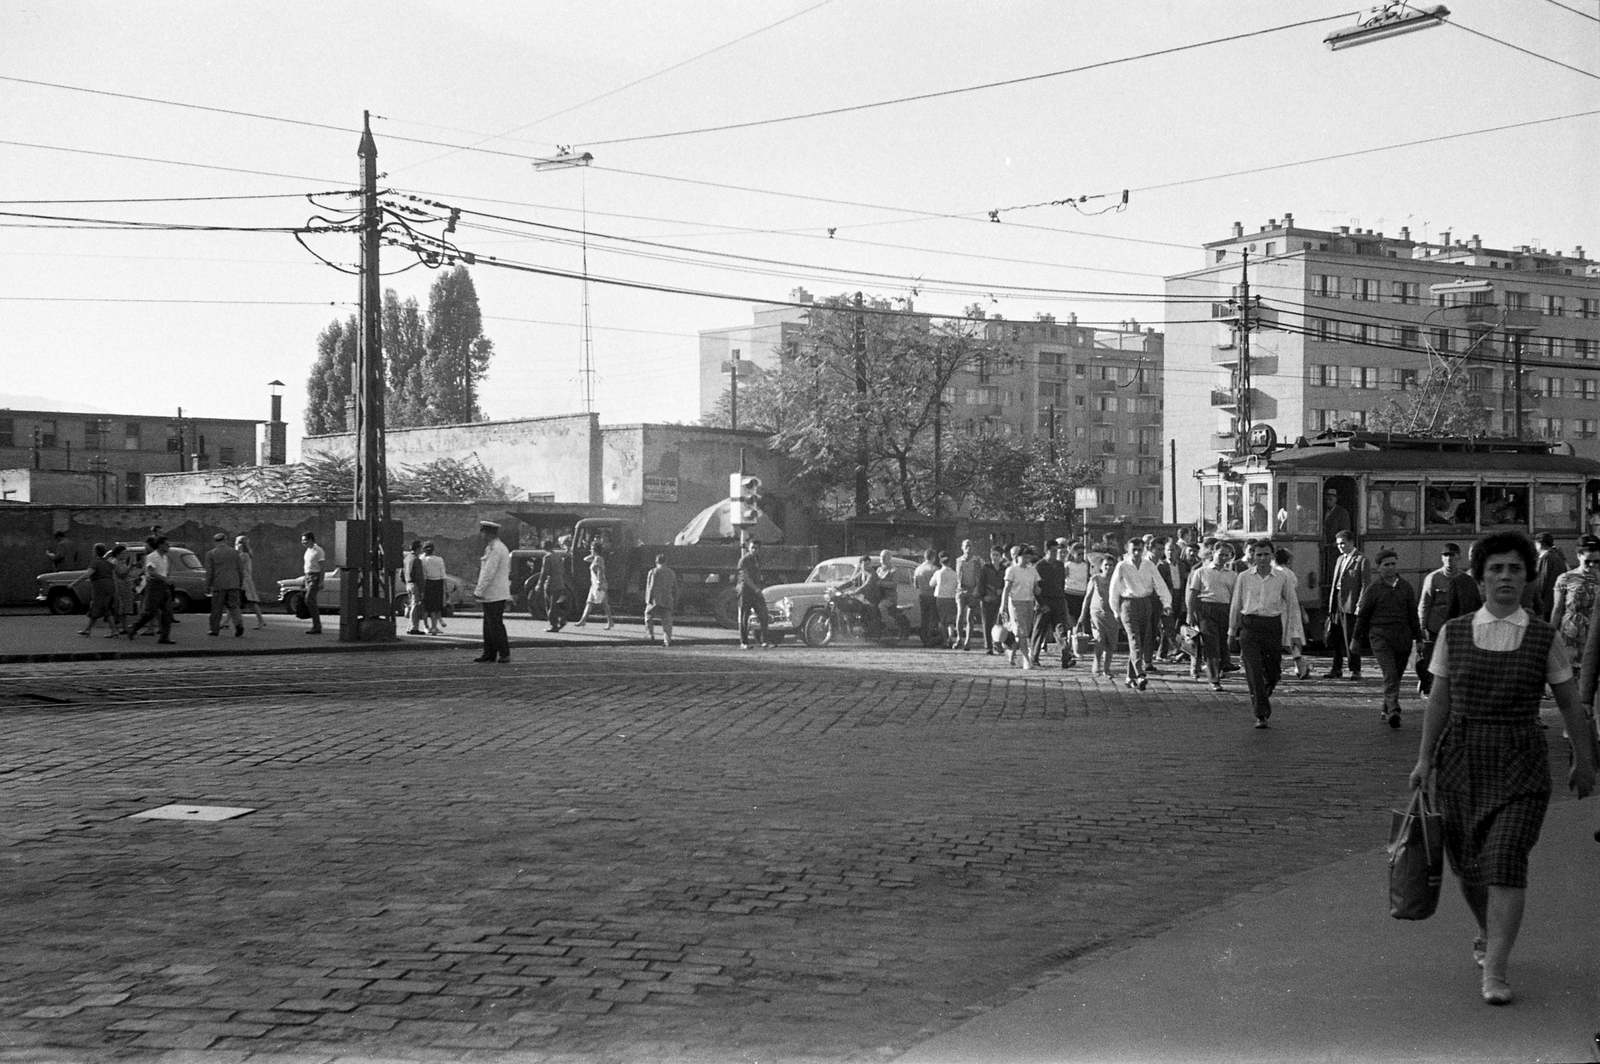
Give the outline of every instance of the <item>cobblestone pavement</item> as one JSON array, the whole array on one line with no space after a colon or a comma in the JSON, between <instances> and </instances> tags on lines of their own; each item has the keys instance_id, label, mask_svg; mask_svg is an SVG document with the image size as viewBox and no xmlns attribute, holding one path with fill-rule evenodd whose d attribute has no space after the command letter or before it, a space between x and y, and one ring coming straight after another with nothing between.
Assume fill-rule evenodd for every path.
<instances>
[{"instance_id":1,"label":"cobblestone pavement","mask_svg":"<svg viewBox=\"0 0 1600 1064\"><path fill-rule=\"evenodd\" d=\"M745 1061L885 1059L1102 951L1304 870L1379 846L1416 750L1416 713L1398 733L1379 725L1377 682L1311 681L1285 687L1270 731L1254 731L1242 684L1221 695L1165 671L1141 695L1078 670L1023 673L986 656L936 651L640 649L531 652L504 668L419 652L337 658L17 666L0 671L0 1059ZM169 802L254 808L220 823L128 819Z\"/></svg>"}]
</instances>

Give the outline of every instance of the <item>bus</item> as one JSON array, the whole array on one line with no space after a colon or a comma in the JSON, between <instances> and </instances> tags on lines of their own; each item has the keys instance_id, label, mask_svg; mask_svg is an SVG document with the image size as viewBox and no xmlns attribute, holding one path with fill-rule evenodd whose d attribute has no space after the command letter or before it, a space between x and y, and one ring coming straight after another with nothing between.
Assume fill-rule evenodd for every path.
<instances>
[{"instance_id":1,"label":"bus","mask_svg":"<svg viewBox=\"0 0 1600 1064\"><path fill-rule=\"evenodd\" d=\"M1325 583L1337 559L1334 525L1347 525L1368 558L1390 548L1399 556L1401 572L1420 593L1422 578L1438 566L1443 544L1460 544L1464 567L1471 542L1482 534L1509 530L1553 534L1570 559L1575 538L1590 531L1600 535L1600 463L1558 451L1566 445L1544 441L1485 438L1430 438L1363 432L1332 431L1279 448L1267 433L1256 453L1220 461L1198 471L1202 506L1200 531L1236 543L1265 536L1291 552L1310 631L1320 631L1325 621Z\"/></svg>"}]
</instances>

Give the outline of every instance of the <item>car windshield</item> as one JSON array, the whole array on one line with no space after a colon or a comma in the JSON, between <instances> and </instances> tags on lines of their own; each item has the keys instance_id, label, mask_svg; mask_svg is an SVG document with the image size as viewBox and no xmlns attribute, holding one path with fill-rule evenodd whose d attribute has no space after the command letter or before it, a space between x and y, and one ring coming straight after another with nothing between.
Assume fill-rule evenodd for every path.
<instances>
[{"instance_id":1,"label":"car windshield","mask_svg":"<svg viewBox=\"0 0 1600 1064\"><path fill-rule=\"evenodd\" d=\"M195 555L191 553L180 553L169 551L169 554L174 555L179 559L184 567L190 570L203 570L204 566L200 559Z\"/></svg>"},{"instance_id":2,"label":"car windshield","mask_svg":"<svg viewBox=\"0 0 1600 1064\"><path fill-rule=\"evenodd\" d=\"M849 578L856 571L856 562L845 562L832 561L820 563L807 578L806 583L837 583Z\"/></svg>"}]
</instances>

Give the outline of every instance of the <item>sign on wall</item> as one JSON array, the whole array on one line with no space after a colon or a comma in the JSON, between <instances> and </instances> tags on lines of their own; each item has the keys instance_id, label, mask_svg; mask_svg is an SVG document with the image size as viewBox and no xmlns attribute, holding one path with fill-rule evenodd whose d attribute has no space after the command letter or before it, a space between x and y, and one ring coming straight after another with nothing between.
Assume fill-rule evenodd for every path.
<instances>
[{"instance_id":1,"label":"sign on wall","mask_svg":"<svg viewBox=\"0 0 1600 1064\"><path fill-rule=\"evenodd\" d=\"M643 497L645 502L677 503L679 499L679 478L675 476L664 476L645 474L643 485Z\"/></svg>"}]
</instances>

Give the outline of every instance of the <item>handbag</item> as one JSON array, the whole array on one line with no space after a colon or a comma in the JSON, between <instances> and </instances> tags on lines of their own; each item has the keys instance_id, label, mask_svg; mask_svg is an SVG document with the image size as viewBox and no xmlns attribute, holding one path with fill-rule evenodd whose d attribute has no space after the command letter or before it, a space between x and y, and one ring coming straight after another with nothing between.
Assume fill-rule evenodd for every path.
<instances>
[{"instance_id":1,"label":"handbag","mask_svg":"<svg viewBox=\"0 0 1600 1064\"><path fill-rule=\"evenodd\" d=\"M1074 636L1074 648L1077 655L1086 655L1092 653L1096 646L1094 637L1088 632L1077 632Z\"/></svg>"},{"instance_id":2,"label":"handbag","mask_svg":"<svg viewBox=\"0 0 1600 1064\"><path fill-rule=\"evenodd\" d=\"M1200 651L1198 641L1201 632L1197 627L1186 624L1179 627L1177 642L1178 649L1193 660L1198 659Z\"/></svg>"},{"instance_id":3,"label":"handbag","mask_svg":"<svg viewBox=\"0 0 1600 1064\"><path fill-rule=\"evenodd\" d=\"M1390 915L1396 919L1425 920L1435 912L1441 892L1443 868L1443 819L1427 796L1425 788L1416 788L1406 811L1392 810L1388 868Z\"/></svg>"}]
</instances>

